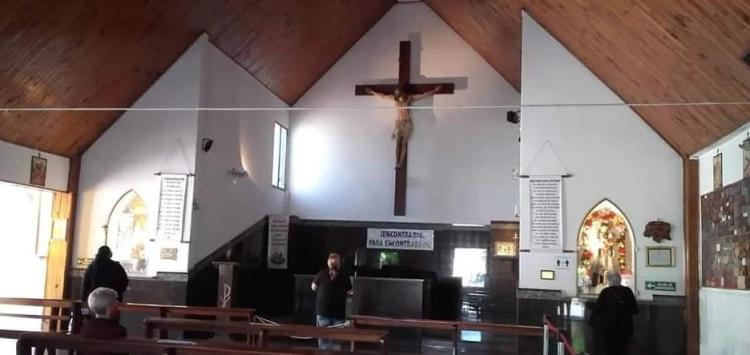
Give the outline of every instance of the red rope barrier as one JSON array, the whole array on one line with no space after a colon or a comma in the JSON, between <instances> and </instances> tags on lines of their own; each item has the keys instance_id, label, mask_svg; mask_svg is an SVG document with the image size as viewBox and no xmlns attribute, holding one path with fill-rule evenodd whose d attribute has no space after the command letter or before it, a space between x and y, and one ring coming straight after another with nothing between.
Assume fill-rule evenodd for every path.
<instances>
[{"instance_id":1,"label":"red rope barrier","mask_svg":"<svg viewBox=\"0 0 750 355\"><path fill-rule=\"evenodd\" d=\"M558 338L561 339L566 350L570 355L577 355L577 352L565 335L565 334L560 332L559 329L552 324L546 316L544 319L544 324L548 326L549 330L553 333L557 334Z\"/></svg>"}]
</instances>

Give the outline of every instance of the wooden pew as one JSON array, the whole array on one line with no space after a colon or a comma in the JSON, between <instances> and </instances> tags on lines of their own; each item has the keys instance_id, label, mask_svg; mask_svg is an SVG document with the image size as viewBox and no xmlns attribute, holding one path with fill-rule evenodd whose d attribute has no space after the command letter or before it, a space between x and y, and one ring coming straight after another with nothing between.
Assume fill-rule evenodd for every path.
<instances>
[{"instance_id":1,"label":"wooden pew","mask_svg":"<svg viewBox=\"0 0 750 355\"><path fill-rule=\"evenodd\" d=\"M474 322L456 322L458 331L467 330L479 331L500 334L504 334L520 336L536 336L543 337L543 327L508 324L498 324Z\"/></svg>"},{"instance_id":2,"label":"wooden pew","mask_svg":"<svg viewBox=\"0 0 750 355\"><path fill-rule=\"evenodd\" d=\"M454 349L458 349L459 332L457 330L456 322L435 320L415 319L398 319L383 317L356 315L351 317L352 326L356 328L367 327L407 328L426 330L433 330L450 332L452 344Z\"/></svg>"},{"instance_id":3,"label":"wooden pew","mask_svg":"<svg viewBox=\"0 0 750 355\"><path fill-rule=\"evenodd\" d=\"M414 328L428 330L443 330L452 332L454 351L458 352L458 342L460 338L460 332L464 330L469 330L520 336L543 336L543 327L518 325L512 324L500 324L473 322L428 320L420 319L399 319L383 317L365 316L356 315L351 317L353 327L360 327L364 326L375 327L402 328Z\"/></svg>"},{"instance_id":4,"label":"wooden pew","mask_svg":"<svg viewBox=\"0 0 750 355\"><path fill-rule=\"evenodd\" d=\"M94 339L71 335L44 333L23 333L19 338L16 349L16 355L32 355L32 351L39 348L43 349L50 348L73 351L99 351L146 355L207 355L211 354L242 355L303 355L315 353L285 349L261 349L214 347L202 343L166 341L149 339L135 339L131 338L110 340Z\"/></svg>"},{"instance_id":5,"label":"wooden pew","mask_svg":"<svg viewBox=\"0 0 750 355\"><path fill-rule=\"evenodd\" d=\"M255 309L237 308L196 307L195 306L173 305L148 304L132 303L125 303L118 306L121 313L129 312L136 313L148 313L157 315L160 317L185 317L194 316L213 317L216 319L222 318L252 321L255 316Z\"/></svg>"},{"instance_id":6,"label":"wooden pew","mask_svg":"<svg viewBox=\"0 0 750 355\"><path fill-rule=\"evenodd\" d=\"M255 310L243 308L226 308L208 307L175 305L149 304L133 303L120 304L119 309L121 313L138 313L149 314L165 318L189 318L193 317L200 318L210 318L216 320L231 320L252 322L255 317ZM160 334L160 338L166 338L166 329Z\"/></svg>"},{"instance_id":7,"label":"wooden pew","mask_svg":"<svg viewBox=\"0 0 750 355\"><path fill-rule=\"evenodd\" d=\"M69 322L74 321L73 332L76 333L80 329L81 309L81 304L79 301L65 300L41 299L15 298L0 298L0 305L8 305L38 307L44 308L42 314L6 313L0 313L0 317L6 317L34 319L40 319L44 321L44 325L40 330L59 333L63 333L68 332L68 328ZM6 329L0 329L0 338L17 338L22 331Z\"/></svg>"},{"instance_id":8,"label":"wooden pew","mask_svg":"<svg viewBox=\"0 0 750 355\"><path fill-rule=\"evenodd\" d=\"M72 351L100 351L149 355L153 354L182 355L211 355L215 354L232 355L350 355L355 353L344 351L323 351L315 349L262 348L255 348L234 344L218 344L184 341L132 338L108 340L84 338L80 336L48 333L23 333L19 338L16 355L31 355L33 350L40 348L53 348ZM358 355L373 354L357 352Z\"/></svg>"},{"instance_id":9,"label":"wooden pew","mask_svg":"<svg viewBox=\"0 0 750 355\"><path fill-rule=\"evenodd\" d=\"M155 338L157 329L162 337L164 331L173 330L229 333L234 334L247 334L249 345L256 336L258 340L255 345L262 347L267 345L267 338L272 337L302 337L321 338L349 342L352 350L357 342L378 344L382 350L387 331L349 328L324 328L308 325L289 324L279 325L229 321L212 321L188 319L160 318L150 317L143 320L146 325L146 338Z\"/></svg>"}]
</instances>

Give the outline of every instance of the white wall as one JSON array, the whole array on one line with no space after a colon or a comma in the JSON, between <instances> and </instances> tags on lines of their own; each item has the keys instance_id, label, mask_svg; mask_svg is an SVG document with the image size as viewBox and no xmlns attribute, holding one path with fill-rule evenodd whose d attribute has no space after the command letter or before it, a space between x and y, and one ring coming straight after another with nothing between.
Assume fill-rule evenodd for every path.
<instances>
[{"instance_id":1,"label":"white wall","mask_svg":"<svg viewBox=\"0 0 750 355\"><path fill-rule=\"evenodd\" d=\"M126 113L93 144L83 155L76 223L74 258L83 257L90 258L94 256L98 247L105 243L105 233L102 226L106 225L110 212L122 195L132 189L144 199L149 213L149 230L156 235L160 190L160 177L153 175L158 172L187 174L194 172L195 162L198 113L187 111L160 111L138 112L132 111ZM136 102L133 107L197 107L200 102L201 68L204 48L207 44L207 38L202 35ZM151 273L158 271L187 271L188 244L176 243L170 246L179 248L177 261L158 261L158 251L149 259L149 269ZM187 203L185 233L190 233L191 207ZM188 201L192 201L192 186L188 186Z\"/></svg>"},{"instance_id":2,"label":"white wall","mask_svg":"<svg viewBox=\"0 0 750 355\"><path fill-rule=\"evenodd\" d=\"M320 110L292 112L291 181L291 212L304 218L325 219L467 223L487 224L492 220L515 220L518 187L510 170L518 167L518 126L506 123L504 110L413 110L412 117L415 127L409 146L406 217L393 217L395 143L389 138L396 113L392 103L370 96L354 96L354 86L358 84L395 83L398 73L399 41L412 40L412 82L457 82L456 94L436 96L416 103L420 106L490 105L518 104L520 95L465 42L423 3L397 3L296 103L295 107L362 107L354 110ZM381 109L365 109L372 106L385 107Z\"/></svg>"},{"instance_id":3,"label":"white wall","mask_svg":"<svg viewBox=\"0 0 750 355\"><path fill-rule=\"evenodd\" d=\"M716 289L712 288L700 288L700 346L702 354L744 355L750 347L750 341L746 333L747 326L745 320L750 317L750 291ZM713 191L713 157L717 152L722 153L723 162L722 166L723 186L739 181L743 177L742 166L743 156L739 144L750 135L750 125L746 125L743 129L733 133L719 145L710 147L703 153L699 155L699 186L701 195Z\"/></svg>"},{"instance_id":4,"label":"white wall","mask_svg":"<svg viewBox=\"0 0 750 355\"><path fill-rule=\"evenodd\" d=\"M563 180L563 247L575 261L576 240L579 227L588 211L604 198L608 198L622 210L632 225L636 248L636 281L639 298L649 298L653 295L643 289L645 280L677 282L677 292L662 292L671 295L684 295L682 169L682 161L679 155L672 149L628 107L583 107L573 108L551 107L523 108L521 115L522 126L520 164L524 173L545 142L550 143L562 166L572 177ZM620 99L525 12L523 16L522 63L522 105L545 104L622 103ZM523 252L520 256L520 288L556 289L572 296L576 294L575 267L568 271L558 269L555 281L541 281L539 275L540 269L553 269L555 254ZM663 245L676 247L676 268L646 268L645 263L645 246ZM642 236L646 223L660 218L672 225L672 240L659 244ZM530 249L528 195L528 180L521 180L521 230L520 249Z\"/></svg>"},{"instance_id":5,"label":"white wall","mask_svg":"<svg viewBox=\"0 0 750 355\"><path fill-rule=\"evenodd\" d=\"M0 181L29 185L30 179L31 159L38 154L43 158L47 159L47 172L45 188L60 191L67 191L68 174L69 168L69 159L59 156L47 153L42 153L38 151L6 142L0 140Z\"/></svg>"},{"instance_id":6,"label":"white wall","mask_svg":"<svg viewBox=\"0 0 750 355\"><path fill-rule=\"evenodd\" d=\"M197 262L268 214L287 213L286 192L272 187L271 182L274 121L289 127L288 111L207 111L201 113L199 119L199 139L208 138L215 140L212 149L206 153L198 149L196 160L196 178L195 195L199 209L194 212L194 217L189 266L193 266ZM286 104L271 93L243 69L210 44L206 47L201 100L202 107L236 107L287 108ZM233 168L247 171L250 176L240 179L236 185L226 171Z\"/></svg>"}]
</instances>

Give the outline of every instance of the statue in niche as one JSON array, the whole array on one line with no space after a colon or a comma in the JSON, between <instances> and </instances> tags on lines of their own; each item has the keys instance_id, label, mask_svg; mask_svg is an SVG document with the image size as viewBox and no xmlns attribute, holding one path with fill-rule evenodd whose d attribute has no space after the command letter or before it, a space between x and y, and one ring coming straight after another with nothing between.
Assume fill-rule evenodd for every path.
<instances>
[{"instance_id":1,"label":"statue in niche","mask_svg":"<svg viewBox=\"0 0 750 355\"><path fill-rule=\"evenodd\" d=\"M632 232L626 219L616 206L607 200L600 202L586 217L579 232L578 245L579 264L578 271L578 287L580 293L589 294L597 294L606 286L606 272L615 270L623 276L623 284L632 287L633 272L632 257Z\"/></svg>"},{"instance_id":2,"label":"statue in niche","mask_svg":"<svg viewBox=\"0 0 750 355\"><path fill-rule=\"evenodd\" d=\"M113 250L113 259L117 260L129 274L146 274L148 263L146 255L146 245L149 239L148 228L149 224L148 213L145 202L138 194L131 190L120 198L111 212L108 223L105 227L107 245Z\"/></svg>"}]
</instances>

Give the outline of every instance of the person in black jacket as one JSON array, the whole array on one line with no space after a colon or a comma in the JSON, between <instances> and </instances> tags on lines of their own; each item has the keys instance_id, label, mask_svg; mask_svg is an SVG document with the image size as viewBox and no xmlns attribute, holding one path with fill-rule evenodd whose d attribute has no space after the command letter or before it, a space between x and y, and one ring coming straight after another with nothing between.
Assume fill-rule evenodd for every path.
<instances>
[{"instance_id":1,"label":"person in black jacket","mask_svg":"<svg viewBox=\"0 0 750 355\"><path fill-rule=\"evenodd\" d=\"M327 262L327 267L319 272L315 277L311 285L311 289L316 293L316 322L318 327L326 327L339 324L344 323L346 315L346 301L348 292L352 289L352 284L348 276L341 274L340 269L341 263L341 259L339 255L335 253L330 253ZM318 339L319 349L331 350L338 346L332 341L323 339Z\"/></svg>"},{"instance_id":2,"label":"person in black jacket","mask_svg":"<svg viewBox=\"0 0 750 355\"><path fill-rule=\"evenodd\" d=\"M610 286L602 290L594 307L591 323L595 331L595 355L619 355L628 354L628 349L633 332L633 325L632 316L638 313L638 307L632 289L621 285L621 277L619 273L610 271L606 274Z\"/></svg>"},{"instance_id":3,"label":"person in black jacket","mask_svg":"<svg viewBox=\"0 0 750 355\"><path fill-rule=\"evenodd\" d=\"M100 287L104 287L112 289L117 292L119 302L123 301L123 295L127 288L129 281L126 273L123 267L117 262L111 260L112 252L108 246L100 247L94 261L88 267L84 275L82 291L82 300L86 303L89 295L92 291Z\"/></svg>"}]
</instances>

